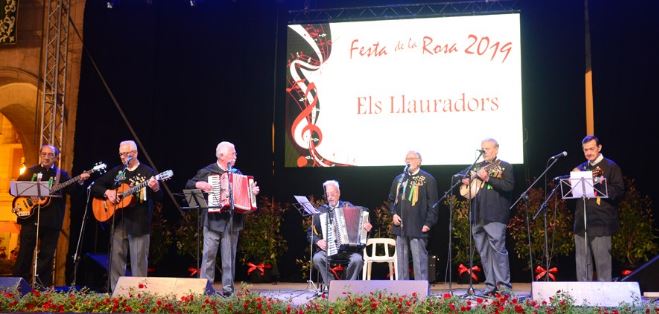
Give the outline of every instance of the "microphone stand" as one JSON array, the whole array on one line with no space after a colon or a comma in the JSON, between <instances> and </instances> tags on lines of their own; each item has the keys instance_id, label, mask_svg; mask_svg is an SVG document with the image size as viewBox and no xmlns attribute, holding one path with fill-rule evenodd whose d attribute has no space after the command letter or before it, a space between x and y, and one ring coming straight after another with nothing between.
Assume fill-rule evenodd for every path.
<instances>
[{"instance_id":1,"label":"microphone stand","mask_svg":"<svg viewBox=\"0 0 659 314\"><path fill-rule=\"evenodd\" d=\"M33 268L32 287L37 289L37 285L41 288L43 285L39 277L38 270L38 258L40 250L39 245L40 222L41 202L42 195L41 188L39 184L42 178L42 173L37 173L37 195L38 199L37 204L36 229L35 241L33 253L33 258L34 264Z\"/></svg>"},{"instance_id":2,"label":"microphone stand","mask_svg":"<svg viewBox=\"0 0 659 314\"><path fill-rule=\"evenodd\" d=\"M77 238L76 249L73 256L74 267L73 270L73 277L71 285L74 288L77 284L77 273L80 260L80 255L79 255L81 244L81 240L84 234L85 227L85 223L87 218L89 204L91 193L91 189L95 183L93 181L87 188L87 195L85 209L81 222L81 226L78 239Z\"/></svg>"},{"instance_id":3,"label":"microphone stand","mask_svg":"<svg viewBox=\"0 0 659 314\"><path fill-rule=\"evenodd\" d=\"M448 279L448 289L450 294L453 295L452 284L452 271L451 267L452 261L452 222L454 202L449 202L449 213L448 236L448 257L447 261ZM461 180L454 182L456 175L453 175L451 179L451 186L437 202L430 207L434 208L439 205L442 201L448 197L453 195L454 188L461 184Z\"/></svg>"},{"instance_id":4,"label":"microphone stand","mask_svg":"<svg viewBox=\"0 0 659 314\"><path fill-rule=\"evenodd\" d=\"M231 249L230 247L231 269L231 293L233 294L235 289L234 285L235 269L235 256L236 254L234 246L234 240L238 241L234 237L233 231L234 215L234 211L235 207L234 200L232 185L233 181L233 174L232 161L227 162L228 181L227 188L228 186L229 208L229 225L228 227L230 240Z\"/></svg>"},{"instance_id":5,"label":"microphone stand","mask_svg":"<svg viewBox=\"0 0 659 314\"><path fill-rule=\"evenodd\" d=\"M547 211L546 209L548 205L549 200L553 198L556 192L560 186L560 183L556 184L550 193L541 205L535 214L532 219L535 220L541 212L543 213L544 227L544 240L545 262L545 281L549 281L549 274L550 260L548 243L547 226Z\"/></svg>"},{"instance_id":6,"label":"microphone stand","mask_svg":"<svg viewBox=\"0 0 659 314\"><path fill-rule=\"evenodd\" d=\"M110 228L109 246L108 255L108 268L107 289L108 293L113 293L112 284L112 270L114 247L114 242L116 219L117 214L116 213L112 215L112 220ZM121 185L121 181L125 180L125 176L127 169L128 171L129 164L132 158L129 154L126 161L123 165L123 169L118 172L114 179L113 189L117 189ZM118 203L119 201L116 197L118 193L115 196L115 203ZM123 218L121 221L123 223L126 221ZM123 274L120 275L120 276L125 274L125 269Z\"/></svg>"},{"instance_id":7,"label":"microphone stand","mask_svg":"<svg viewBox=\"0 0 659 314\"><path fill-rule=\"evenodd\" d=\"M324 239L326 244L325 252L326 254L325 268L325 273L328 278L327 287L324 288L328 291L330 282L331 281L329 269L330 269L329 243L330 226L333 222L332 219L334 214L333 209L330 203L327 195L327 191L325 185L323 185L324 195L325 199L327 203L327 217L325 221L326 226L325 230L326 230L327 239ZM339 205L337 199L337 206ZM323 284L325 284L324 281L323 279Z\"/></svg>"},{"instance_id":8,"label":"microphone stand","mask_svg":"<svg viewBox=\"0 0 659 314\"><path fill-rule=\"evenodd\" d=\"M533 186L542 178L546 175L546 174L554 165L558 160L558 158L554 158L552 161L544 170L528 187L518 198L510 207L509 210L511 210L523 199L528 201L528 193ZM532 251L531 234L529 217L528 210L524 212L526 212L526 217L527 233L529 253L529 265L531 276L531 282L535 281L534 280L533 261Z\"/></svg>"},{"instance_id":9,"label":"microphone stand","mask_svg":"<svg viewBox=\"0 0 659 314\"><path fill-rule=\"evenodd\" d=\"M477 150L479 154L472 164L467 168L464 174L464 178L470 179L468 188L469 192L468 204L469 212L469 249L469 284L466 295L474 295L473 280L471 273L473 266L473 256L474 252L473 243L473 219L472 200L473 198L471 186L471 172L477 163L479 159L483 156L484 152L481 148L481 150Z\"/></svg>"}]
</instances>

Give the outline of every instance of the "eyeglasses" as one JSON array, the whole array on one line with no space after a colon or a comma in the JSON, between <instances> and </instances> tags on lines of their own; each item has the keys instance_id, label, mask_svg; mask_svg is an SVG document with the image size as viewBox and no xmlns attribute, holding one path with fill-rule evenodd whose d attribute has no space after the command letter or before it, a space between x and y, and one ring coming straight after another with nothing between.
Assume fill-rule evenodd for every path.
<instances>
[{"instance_id":1,"label":"eyeglasses","mask_svg":"<svg viewBox=\"0 0 659 314\"><path fill-rule=\"evenodd\" d=\"M53 157L56 155L53 153L41 153L40 155L43 157Z\"/></svg>"},{"instance_id":2,"label":"eyeglasses","mask_svg":"<svg viewBox=\"0 0 659 314\"><path fill-rule=\"evenodd\" d=\"M120 152L119 155L121 157L127 156L130 155L130 154L135 152L135 150L131 150L133 151L124 152Z\"/></svg>"}]
</instances>

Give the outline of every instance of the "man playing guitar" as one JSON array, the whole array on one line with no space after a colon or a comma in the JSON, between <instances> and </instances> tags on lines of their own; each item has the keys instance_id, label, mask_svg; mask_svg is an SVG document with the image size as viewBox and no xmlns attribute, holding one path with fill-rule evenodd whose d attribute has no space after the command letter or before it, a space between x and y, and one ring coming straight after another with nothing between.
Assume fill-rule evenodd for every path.
<instances>
[{"instance_id":1,"label":"man playing guitar","mask_svg":"<svg viewBox=\"0 0 659 314\"><path fill-rule=\"evenodd\" d=\"M64 216L65 206L64 194L69 193L77 184L73 184L66 188L60 190L61 195L57 195L36 209L40 213L35 213L24 219L17 219L21 226L19 251L14 269L14 276L20 276L30 281L35 246L37 242L37 228L39 228L39 244L37 268L37 277L36 283L44 287L52 286L52 280L53 260ZM59 157L59 150L51 145L42 145L40 152L40 164L30 167L16 181L42 181L49 182L51 186L69 180L69 176L67 172L58 168L55 164ZM79 176L80 183L89 178L90 174L85 172ZM40 202L38 197L30 200L35 203ZM37 226L37 216L40 220Z\"/></svg>"}]
</instances>

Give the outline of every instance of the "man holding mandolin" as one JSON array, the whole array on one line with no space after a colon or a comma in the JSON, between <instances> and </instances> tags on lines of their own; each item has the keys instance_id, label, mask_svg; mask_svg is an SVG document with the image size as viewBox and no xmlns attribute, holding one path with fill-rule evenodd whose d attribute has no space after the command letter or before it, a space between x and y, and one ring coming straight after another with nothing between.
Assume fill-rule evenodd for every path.
<instances>
[{"instance_id":1,"label":"man holding mandolin","mask_svg":"<svg viewBox=\"0 0 659 314\"><path fill-rule=\"evenodd\" d=\"M18 222L21 226L19 251L13 274L29 280L31 274L37 230L39 227L39 237L40 247L38 251L37 276L36 282L44 287L48 287L52 285L53 260L64 216L65 202L64 193L69 193L75 185L70 185L66 188L60 189L57 197L39 199L30 197L27 201L31 204L31 212L24 216L19 215ZM59 150L51 145L42 145L40 152L40 163L30 168L16 180L21 181L47 181L52 188L63 182L70 181L68 173L58 168L55 164L59 157ZM77 181L82 182L90 177L90 173L84 172L78 176ZM40 203L39 226L37 222L37 203ZM22 198L18 196L14 203Z\"/></svg>"},{"instance_id":2,"label":"man holding mandolin","mask_svg":"<svg viewBox=\"0 0 659 314\"><path fill-rule=\"evenodd\" d=\"M472 233L475 245L481 258L485 277L485 289L480 293L484 295L492 295L498 291L507 292L512 288L510 281L510 273L508 253L506 249L506 228L509 216L510 197L514 187L514 179L512 165L497 158L499 147L498 141L491 139L486 139L481 142L484 161L476 164L470 175L462 180L463 185L470 186L474 183L481 189L472 189L468 198L472 198L471 206L472 228Z\"/></svg>"},{"instance_id":3,"label":"man holding mandolin","mask_svg":"<svg viewBox=\"0 0 659 314\"><path fill-rule=\"evenodd\" d=\"M125 274L128 253L130 255L132 276L147 277L148 259L152 213L154 201L162 199L162 194L158 180L160 176L150 167L141 163L138 159L137 144L133 141L122 141L119 147L119 156L122 164L110 170L96 181L92 188L93 197L97 198L93 204L94 215L98 218L102 216L100 212L107 211L106 217L112 217L113 231L111 235L110 276L111 288L113 291L119 278ZM135 186L142 186L128 196L120 197L124 191L132 191Z\"/></svg>"}]
</instances>

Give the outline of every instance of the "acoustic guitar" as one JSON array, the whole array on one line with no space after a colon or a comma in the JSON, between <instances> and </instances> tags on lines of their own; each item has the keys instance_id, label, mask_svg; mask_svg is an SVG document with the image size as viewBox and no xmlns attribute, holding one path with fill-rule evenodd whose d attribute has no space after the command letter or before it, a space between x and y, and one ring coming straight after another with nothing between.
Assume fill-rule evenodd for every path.
<instances>
[{"instance_id":1,"label":"acoustic guitar","mask_svg":"<svg viewBox=\"0 0 659 314\"><path fill-rule=\"evenodd\" d=\"M93 198L92 203L92 208L94 216L99 222L104 222L110 219L114 215L117 210L127 207L135 202L134 194L138 192L141 189L147 186L150 179L131 187L128 183L122 183L116 190L117 194L115 202L111 202L105 198ZM173 175L173 170L168 170L154 176L155 179L159 181L164 181L170 179Z\"/></svg>"},{"instance_id":2,"label":"acoustic guitar","mask_svg":"<svg viewBox=\"0 0 659 314\"><path fill-rule=\"evenodd\" d=\"M460 195L467 199L473 199L480 191L484 187L485 182L480 179L476 174L477 171L471 171L470 178L470 185L462 184L460 188ZM502 173L503 171L500 166L500 163L497 159L497 161L490 163L479 169L485 169L492 177L495 171L497 173Z\"/></svg>"},{"instance_id":3,"label":"acoustic guitar","mask_svg":"<svg viewBox=\"0 0 659 314\"><path fill-rule=\"evenodd\" d=\"M34 213L34 209L39 206L44 207L50 204L51 197L45 197L41 198L35 197L19 196L14 198L12 205L12 212L16 215L18 219L27 219ZM79 181L82 174L79 175L64 182L56 184L50 189L50 194L53 194L65 188L74 183ZM104 172L107 166L103 162L98 162L89 170L84 171L83 173L91 174L95 172Z\"/></svg>"}]
</instances>

